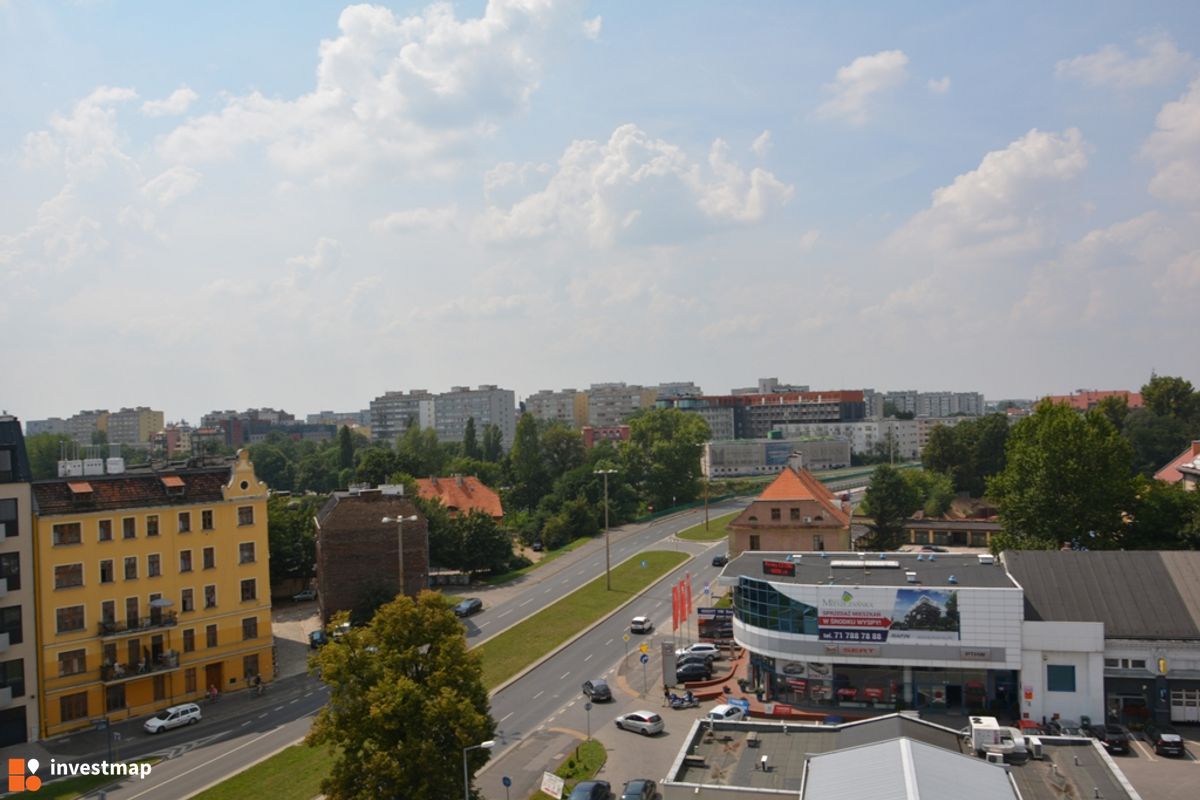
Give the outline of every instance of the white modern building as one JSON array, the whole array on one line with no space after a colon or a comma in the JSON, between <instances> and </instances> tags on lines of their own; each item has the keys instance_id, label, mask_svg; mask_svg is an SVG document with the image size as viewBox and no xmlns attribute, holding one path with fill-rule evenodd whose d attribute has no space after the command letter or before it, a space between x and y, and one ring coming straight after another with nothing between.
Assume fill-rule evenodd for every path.
<instances>
[{"instance_id":1,"label":"white modern building","mask_svg":"<svg viewBox=\"0 0 1200 800\"><path fill-rule=\"evenodd\" d=\"M390 391L372 400L369 405L371 436L372 441L388 443L394 446L399 437L403 435L411 424L417 424L423 429L433 427L434 411L434 396L425 389L413 389L406 393L402 391Z\"/></svg>"},{"instance_id":2,"label":"white modern building","mask_svg":"<svg viewBox=\"0 0 1200 800\"><path fill-rule=\"evenodd\" d=\"M448 392L437 395L433 402L433 425L441 442L459 442L463 441L468 420L473 418L477 439L481 439L484 426L490 424L497 426L502 434L501 446L505 450L511 449L515 436L516 418L515 393L511 390L499 388L495 385L480 385L476 390L464 386L454 387Z\"/></svg>"},{"instance_id":3,"label":"white modern building","mask_svg":"<svg viewBox=\"0 0 1200 800\"><path fill-rule=\"evenodd\" d=\"M711 478L770 475L778 474L789 462L792 456L798 455L804 468L811 470L834 469L849 466L851 450L849 442L838 438L791 438L787 439L745 439L706 442L702 453L701 470L706 477Z\"/></svg>"},{"instance_id":4,"label":"white modern building","mask_svg":"<svg viewBox=\"0 0 1200 800\"><path fill-rule=\"evenodd\" d=\"M811 437L836 438L848 441L853 454L871 453L880 448L884 449L893 454L896 461L914 460L920 456L920 425L918 420L879 419L868 419L859 421L799 423L781 424L778 428L785 437Z\"/></svg>"}]
</instances>

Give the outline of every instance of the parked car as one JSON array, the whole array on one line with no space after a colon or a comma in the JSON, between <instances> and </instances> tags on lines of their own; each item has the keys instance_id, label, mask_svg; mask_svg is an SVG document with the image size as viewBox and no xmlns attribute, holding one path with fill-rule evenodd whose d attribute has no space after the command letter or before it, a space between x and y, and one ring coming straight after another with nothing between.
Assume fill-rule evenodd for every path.
<instances>
[{"instance_id":1,"label":"parked car","mask_svg":"<svg viewBox=\"0 0 1200 800\"><path fill-rule=\"evenodd\" d=\"M1112 753L1128 754L1130 750L1130 733L1124 726L1113 723L1108 723L1103 725L1093 725L1090 730L1090 735L1094 738L1098 739L1107 752Z\"/></svg>"},{"instance_id":2,"label":"parked car","mask_svg":"<svg viewBox=\"0 0 1200 800\"><path fill-rule=\"evenodd\" d=\"M676 668L688 663L697 663L704 664L711 672L714 659L711 655L700 653L696 653L677 657L676 662Z\"/></svg>"},{"instance_id":3,"label":"parked car","mask_svg":"<svg viewBox=\"0 0 1200 800\"><path fill-rule=\"evenodd\" d=\"M332 639L337 641L350 632L352 625L348 622L344 622L332 628Z\"/></svg>"},{"instance_id":4,"label":"parked car","mask_svg":"<svg viewBox=\"0 0 1200 800\"><path fill-rule=\"evenodd\" d=\"M720 653L719 648L714 644L707 642L698 642L684 648L677 649L675 653L677 657L691 654L704 654L713 656L715 658L720 658Z\"/></svg>"},{"instance_id":5,"label":"parked car","mask_svg":"<svg viewBox=\"0 0 1200 800\"><path fill-rule=\"evenodd\" d=\"M923 552L944 553L948 550L944 547L933 545L924 545L919 549Z\"/></svg>"},{"instance_id":6,"label":"parked car","mask_svg":"<svg viewBox=\"0 0 1200 800\"><path fill-rule=\"evenodd\" d=\"M653 630L653 625L649 618L645 616L635 616L631 621L630 629L632 633L640 634L649 633Z\"/></svg>"},{"instance_id":7,"label":"parked car","mask_svg":"<svg viewBox=\"0 0 1200 800\"><path fill-rule=\"evenodd\" d=\"M662 717L653 711L640 710L626 714L617 716L614 722L619 729L638 732L644 735L650 735L662 732L665 726Z\"/></svg>"},{"instance_id":8,"label":"parked car","mask_svg":"<svg viewBox=\"0 0 1200 800\"><path fill-rule=\"evenodd\" d=\"M323 629L317 629L309 633L310 649L317 649L328 642L328 638Z\"/></svg>"},{"instance_id":9,"label":"parked car","mask_svg":"<svg viewBox=\"0 0 1200 800\"><path fill-rule=\"evenodd\" d=\"M568 797L568 800L611 800L612 797L611 786L607 781L595 780L579 782Z\"/></svg>"},{"instance_id":10,"label":"parked car","mask_svg":"<svg viewBox=\"0 0 1200 800\"><path fill-rule=\"evenodd\" d=\"M720 704L707 713L704 718L709 720L718 721L730 721L741 720L745 718L745 712L741 706L729 704Z\"/></svg>"},{"instance_id":11,"label":"parked car","mask_svg":"<svg viewBox=\"0 0 1200 800\"><path fill-rule=\"evenodd\" d=\"M314 600L318 594L315 588L306 588L297 593L292 596L292 600L296 602L301 602Z\"/></svg>"},{"instance_id":12,"label":"parked car","mask_svg":"<svg viewBox=\"0 0 1200 800\"><path fill-rule=\"evenodd\" d=\"M1180 756L1185 755L1185 747L1183 737L1168 725L1160 725L1149 721L1142 730L1147 740L1154 748L1156 753L1161 755Z\"/></svg>"},{"instance_id":13,"label":"parked car","mask_svg":"<svg viewBox=\"0 0 1200 800\"><path fill-rule=\"evenodd\" d=\"M482 610L483 606L482 600L478 598L465 598L458 603L454 608L454 613L460 617L467 617Z\"/></svg>"},{"instance_id":14,"label":"parked car","mask_svg":"<svg viewBox=\"0 0 1200 800\"><path fill-rule=\"evenodd\" d=\"M144 730L152 735L180 726L194 724L200 721L202 716L200 707L194 703L188 703L169 707L153 716L144 723Z\"/></svg>"},{"instance_id":15,"label":"parked car","mask_svg":"<svg viewBox=\"0 0 1200 800\"><path fill-rule=\"evenodd\" d=\"M657 792L657 785L655 781L648 779L635 779L625 783L620 800L656 800L659 796Z\"/></svg>"},{"instance_id":16,"label":"parked car","mask_svg":"<svg viewBox=\"0 0 1200 800\"><path fill-rule=\"evenodd\" d=\"M594 702L607 702L612 700L613 696L610 687L604 679L588 680L582 684L582 693Z\"/></svg>"},{"instance_id":17,"label":"parked car","mask_svg":"<svg viewBox=\"0 0 1200 800\"><path fill-rule=\"evenodd\" d=\"M531 548L534 552L542 552L544 549L543 543L540 541L536 541L532 543Z\"/></svg>"},{"instance_id":18,"label":"parked car","mask_svg":"<svg viewBox=\"0 0 1200 800\"><path fill-rule=\"evenodd\" d=\"M728 554L721 554L713 557L711 562L713 567L724 567L728 563L729 559Z\"/></svg>"},{"instance_id":19,"label":"parked car","mask_svg":"<svg viewBox=\"0 0 1200 800\"><path fill-rule=\"evenodd\" d=\"M676 680L681 683L691 681L709 680L712 676L712 670L711 666L697 662L688 662L676 668Z\"/></svg>"}]
</instances>

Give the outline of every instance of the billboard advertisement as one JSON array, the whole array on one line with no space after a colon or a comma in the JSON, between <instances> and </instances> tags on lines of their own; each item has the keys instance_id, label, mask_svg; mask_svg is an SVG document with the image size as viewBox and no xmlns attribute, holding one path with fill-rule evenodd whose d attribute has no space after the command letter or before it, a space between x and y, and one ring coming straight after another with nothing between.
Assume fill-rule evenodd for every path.
<instances>
[{"instance_id":1,"label":"billboard advertisement","mask_svg":"<svg viewBox=\"0 0 1200 800\"><path fill-rule=\"evenodd\" d=\"M960 637L960 624L956 591L902 588L895 590L894 595L875 593L859 596L847 589L822 592L818 599L818 638L824 641L857 643L957 641Z\"/></svg>"},{"instance_id":2,"label":"billboard advertisement","mask_svg":"<svg viewBox=\"0 0 1200 800\"><path fill-rule=\"evenodd\" d=\"M788 442L769 443L764 444L764 462L766 466L786 466L793 451L794 447L792 443Z\"/></svg>"}]
</instances>

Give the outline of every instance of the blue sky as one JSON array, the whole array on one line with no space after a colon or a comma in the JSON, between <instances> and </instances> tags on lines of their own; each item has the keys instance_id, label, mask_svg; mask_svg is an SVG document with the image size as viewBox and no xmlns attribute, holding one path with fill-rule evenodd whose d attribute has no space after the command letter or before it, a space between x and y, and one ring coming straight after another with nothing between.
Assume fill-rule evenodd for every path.
<instances>
[{"instance_id":1,"label":"blue sky","mask_svg":"<svg viewBox=\"0 0 1200 800\"><path fill-rule=\"evenodd\" d=\"M982 391L988 398L1031 397L1083 388L1138 388L1153 371L1200 381L1194 330L1200 292L1200 7L1193 3L598 3L525 0L439 4L25 2L0 0L0 321L12 334L0 406L27 419L144 404L192 421L215 408L358 409L386 390L497 383L525 394L607 381L647 384L691 379L713 394L769 376L814 387Z\"/></svg>"}]
</instances>

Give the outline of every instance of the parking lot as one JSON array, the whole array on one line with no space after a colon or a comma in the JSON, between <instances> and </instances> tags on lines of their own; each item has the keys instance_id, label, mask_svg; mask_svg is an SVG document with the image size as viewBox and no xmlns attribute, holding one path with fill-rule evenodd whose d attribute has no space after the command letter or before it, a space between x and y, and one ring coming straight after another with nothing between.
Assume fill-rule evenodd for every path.
<instances>
[{"instance_id":1,"label":"parking lot","mask_svg":"<svg viewBox=\"0 0 1200 800\"><path fill-rule=\"evenodd\" d=\"M1160 756L1144 741L1134 740L1130 755L1115 755L1111 758L1126 776L1143 800L1194 800L1200 793L1196 783L1200 780L1200 760L1196 759L1200 751L1200 729L1195 726L1175 726L1177 731L1186 739L1187 754L1181 758Z\"/></svg>"}]
</instances>

